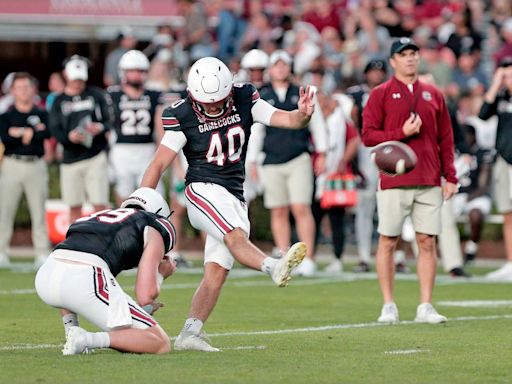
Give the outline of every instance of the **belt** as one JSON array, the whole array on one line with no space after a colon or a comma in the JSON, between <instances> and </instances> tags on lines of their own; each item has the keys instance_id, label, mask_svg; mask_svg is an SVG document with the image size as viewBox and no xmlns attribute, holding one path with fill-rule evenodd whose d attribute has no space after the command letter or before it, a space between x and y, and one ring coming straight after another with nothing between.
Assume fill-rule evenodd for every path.
<instances>
[{"instance_id":1,"label":"belt","mask_svg":"<svg viewBox=\"0 0 512 384\"><path fill-rule=\"evenodd\" d=\"M27 162L32 162L37 161L42 157L40 157L36 155L23 155L15 154L6 155L6 156L12 159L19 160Z\"/></svg>"}]
</instances>

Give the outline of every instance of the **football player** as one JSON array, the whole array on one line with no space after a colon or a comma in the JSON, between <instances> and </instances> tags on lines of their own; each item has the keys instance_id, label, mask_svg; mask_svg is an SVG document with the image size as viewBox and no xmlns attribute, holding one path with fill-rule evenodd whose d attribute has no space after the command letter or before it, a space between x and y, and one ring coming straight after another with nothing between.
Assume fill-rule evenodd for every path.
<instances>
[{"instance_id":1,"label":"football player","mask_svg":"<svg viewBox=\"0 0 512 384\"><path fill-rule=\"evenodd\" d=\"M156 302L163 279L171 275L175 269L175 263L164 255L172 249L176 233L168 219L170 212L168 205L159 193L150 188L139 188L121 204L120 209L99 211L88 217L81 218L71 225L64 241L58 244L36 275L35 286L39 297L47 304L60 309L66 332L67 340L62 351L65 356L87 352L93 348L112 348L124 352L147 353L166 353L171 350L168 336L151 315L163 305ZM126 294L115 278L123 270L138 267L135 289L136 301ZM77 314L82 316L104 332L88 332L79 327Z\"/></svg>"},{"instance_id":2,"label":"football player","mask_svg":"<svg viewBox=\"0 0 512 384\"><path fill-rule=\"evenodd\" d=\"M108 92L112 100L114 115L115 132L117 137L110 153L110 160L114 174L116 198L117 205L124 201L128 195L136 189L156 149L155 143L159 142L163 133L160 123L161 110L161 92L145 90L144 85L150 65L148 58L139 50L130 50L121 57L119 67L121 85L109 87ZM156 189L163 194L163 184L160 181Z\"/></svg>"},{"instance_id":3,"label":"football player","mask_svg":"<svg viewBox=\"0 0 512 384\"><path fill-rule=\"evenodd\" d=\"M248 140L253 121L296 130L307 125L314 111L313 94L309 87L301 88L298 109L291 111L278 110L259 98L259 94L252 84L233 84L233 76L224 63L213 57L206 57L195 62L190 69L187 83L188 97L178 101L165 110L162 117L165 133L154 157L143 178L142 186L154 187L162 174L171 164L181 149L190 164L187 171L185 192L188 215L192 226L207 233L204 261L204 277L192 300L189 317L175 343L176 350L190 349L213 352L220 350L211 346L203 336L202 327L215 306L223 284L235 259L245 266L268 273L278 286L286 286L290 277L291 270L303 260L307 249L304 243L295 243L280 260L268 257L249 240L250 225L242 187L245 177L244 165Z\"/></svg>"}]
</instances>

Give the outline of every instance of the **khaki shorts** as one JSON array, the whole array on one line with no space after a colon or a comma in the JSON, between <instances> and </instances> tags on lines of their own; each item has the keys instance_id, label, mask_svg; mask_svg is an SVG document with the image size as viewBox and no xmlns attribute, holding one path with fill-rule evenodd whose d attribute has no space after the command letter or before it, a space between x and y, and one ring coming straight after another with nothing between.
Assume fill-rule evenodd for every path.
<instances>
[{"instance_id":1,"label":"khaki shorts","mask_svg":"<svg viewBox=\"0 0 512 384\"><path fill-rule=\"evenodd\" d=\"M442 192L440 187L413 187L409 188L396 188L377 191L377 200L378 216L379 220L378 229L379 234L392 237L398 236L402 233L402 229L404 221L407 216L411 217L415 232L431 235L438 235L441 230L441 209L443 202Z\"/></svg>"},{"instance_id":2,"label":"khaki shorts","mask_svg":"<svg viewBox=\"0 0 512 384\"><path fill-rule=\"evenodd\" d=\"M269 165L262 166L262 175L264 190L264 206L268 209L288 206L292 204L305 204L310 205L312 201L313 189L313 172L311 159L309 153L303 153L297 157L283 164Z\"/></svg>"},{"instance_id":3,"label":"khaki shorts","mask_svg":"<svg viewBox=\"0 0 512 384\"><path fill-rule=\"evenodd\" d=\"M503 214L507 213L512 212L512 202L510 180L510 172L512 172L512 165L508 163L501 157L497 156L496 162L494 166L493 173L493 195L496 206L498 212Z\"/></svg>"},{"instance_id":4,"label":"khaki shorts","mask_svg":"<svg viewBox=\"0 0 512 384\"><path fill-rule=\"evenodd\" d=\"M61 164L60 169L60 178L61 192L63 201L71 207L76 207L80 206L87 201L94 205L107 205L109 201L109 185L107 169L108 165L106 152L103 151L94 157L69 164Z\"/></svg>"}]
</instances>

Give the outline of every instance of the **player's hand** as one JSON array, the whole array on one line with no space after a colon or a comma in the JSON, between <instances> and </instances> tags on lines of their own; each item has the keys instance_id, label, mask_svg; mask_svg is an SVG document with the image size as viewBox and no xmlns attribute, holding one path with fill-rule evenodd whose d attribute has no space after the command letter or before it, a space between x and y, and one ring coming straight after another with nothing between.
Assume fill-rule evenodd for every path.
<instances>
[{"instance_id":1,"label":"player's hand","mask_svg":"<svg viewBox=\"0 0 512 384\"><path fill-rule=\"evenodd\" d=\"M422 123L421 119L418 114L411 112L410 116L406 121L403 126L402 129L405 135L408 137L419 133Z\"/></svg>"},{"instance_id":2,"label":"player's hand","mask_svg":"<svg viewBox=\"0 0 512 384\"><path fill-rule=\"evenodd\" d=\"M29 145L31 142L34 135L34 130L29 128L26 128L23 133L22 137L21 138L23 144L25 145Z\"/></svg>"},{"instance_id":3,"label":"player's hand","mask_svg":"<svg viewBox=\"0 0 512 384\"><path fill-rule=\"evenodd\" d=\"M319 153L315 160L314 165L314 171L316 176L317 176L325 172L326 166L326 157L324 153Z\"/></svg>"},{"instance_id":4,"label":"player's hand","mask_svg":"<svg viewBox=\"0 0 512 384\"><path fill-rule=\"evenodd\" d=\"M255 183L259 181L259 176L257 166L255 162L251 162L249 165L249 176L251 181L255 182Z\"/></svg>"},{"instance_id":5,"label":"player's hand","mask_svg":"<svg viewBox=\"0 0 512 384\"><path fill-rule=\"evenodd\" d=\"M92 123L87 126L86 130L94 136L95 136L102 132L104 128L102 123Z\"/></svg>"},{"instance_id":6,"label":"player's hand","mask_svg":"<svg viewBox=\"0 0 512 384\"><path fill-rule=\"evenodd\" d=\"M460 187L456 184L448 182L446 182L443 186L443 196L444 200L449 200L452 196L458 192L459 188Z\"/></svg>"},{"instance_id":7,"label":"player's hand","mask_svg":"<svg viewBox=\"0 0 512 384\"><path fill-rule=\"evenodd\" d=\"M500 89L503 84L504 76L505 72L505 68L501 67L498 67L495 72L493 76L491 87L491 88Z\"/></svg>"},{"instance_id":8,"label":"player's hand","mask_svg":"<svg viewBox=\"0 0 512 384\"><path fill-rule=\"evenodd\" d=\"M153 303L143 306L144 311L151 315L153 314L159 309L165 305L162 303L157 302L153 302Z\"/></svg>"},{"instance_id":9,"label":"player's hand","mask_svg":"<svg viewBox=\"0 0 512 384\"><path fill-rule=\"evenodd\" d=\"M158 271L164 278L164 279L172 275L176 270L176 264L174 260L169 258L170 257L165 256L160 263L158 267Z\"/></svg>"},{"instance_id":10,"label":"player's hand","mask_svg":"<svg viewBox=\"0 0 512 384\"><path fill-rule=\"evenodd\" d=\"M78 130L74 129L75 130L70 131L68 135L68 139L73 143L75 144L79 144L83 142L85 140L85 136L80 132Z\"/></svg>"},{"instance_id":11,"label":"player's hand","mask_svg":"<svg viewBox=\"0 0 512 384\"><path fill-rule=\"evenodd\" d=\"M337 172L340 174L345 174L347 170L347 166L346 162L342 159L339 163L337 167Z\"/></svg>"},{"instance_id":12,"label":"player's hand","mask_svg":"<svg viewBox=\"0 0 512 384\"><path fill-rule=\"evenodd\" d=\"M8 130L8 132L9 136L17 138L21 138L23 135L25 128L23 127L10 127Z\"/></svg>"},{"instance_id":13,"label":"player's hand","mask_svg":"<svg viewBox=\"0 0 512 384\"><path fill-rule=\"evenodd\" d=\"M314 111L315 107L314 100L315 92L309 85L305 88L300 86L299 95L298 108L299 112L305 116L305 118L310 118Z\"/></svg>"}]
</instances>

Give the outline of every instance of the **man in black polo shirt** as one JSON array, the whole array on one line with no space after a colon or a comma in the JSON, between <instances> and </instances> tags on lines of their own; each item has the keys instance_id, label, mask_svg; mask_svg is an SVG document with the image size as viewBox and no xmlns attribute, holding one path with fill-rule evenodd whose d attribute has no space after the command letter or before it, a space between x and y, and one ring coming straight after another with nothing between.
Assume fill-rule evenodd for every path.
<instances>
[{"instance_id":1,"label":"man in black polo shirt","mask_svg":"<svg viewBox=\"0 0 512 384\"><path fill-rule=\"evenodd\" d=\"M315 224L311 209L311 203L313 195L313 171L318 175L325 170L325 155L327 148L327 131L321 109L317 107L308 126L297 130L284 129L279 127L266 126L262 149L265 156L262 168L262 175L264 191L264 206L271 211L271 228L275 244L283 254L290 245L291 237L291 228L289 218L290 211L295 219L298 239L307 244L308 254L295 273L305 276L312 276L316 270L314 255ZM299 87L291 82L292 57L284 50L277 50L270 56L268 72L270 83L260 89L261 98L277 108L289 111L296 109L299 98ZM311 137L317 155L313 169L310 153L312 152Z\"/></svg>"},{"instance_id":2,"label":"man in black polo shirt","mask_svg":"<svg viewBox=\"0 0 512 384\"><path fill-rule=\"evenodd\" d=\"M62 198L66 204L70 206L70 224L80 217L82 204L88 201L93 205L95 211L103 210L107 207L109 200L109 188L107 170L107 134L112 126L110 109L104 92L97 88L87 86L88 72L88 60L75 54L68 59L65 65L64 74L66 81L64 92L55 98L49 117L49 127L51 132L63 146L64 150L63 159L60 169L60 181Z\"/></svg>"},{"instance_id":3,"label":"man in black polo shirt","mask_svg":"<svg viewBox=\"0 0 512 384\"><path fill-rule=\"evenodd\" d=\"M7 255L7 250L12 235L13 225L19 201L23 192L26 196L30 212L32 227L32 238L36 253L35 267L39 266L45 260L49 250L49 246L45 218L45 203L48 193L48 175L47 166L43 158L44 152L43 141L51 136L47 128L47 112L34 105L35 86L33 77L25 72L16 72L11 87L11 92L14 98L14 105L6 112L0 116L0 136L5 148L0 181L0 196L4 197L0 202L0 267L6 267L10 264Z\"/></svg>"}]
</instances>

